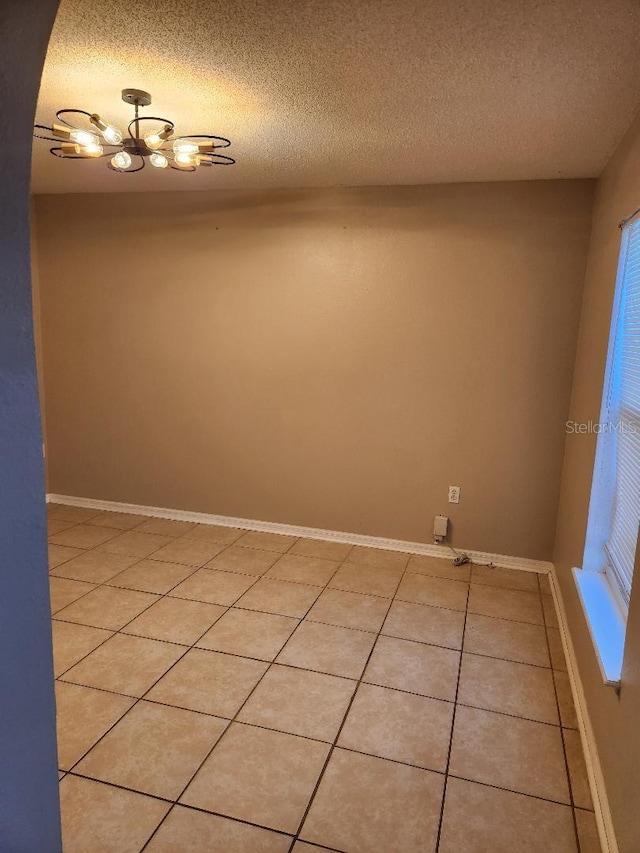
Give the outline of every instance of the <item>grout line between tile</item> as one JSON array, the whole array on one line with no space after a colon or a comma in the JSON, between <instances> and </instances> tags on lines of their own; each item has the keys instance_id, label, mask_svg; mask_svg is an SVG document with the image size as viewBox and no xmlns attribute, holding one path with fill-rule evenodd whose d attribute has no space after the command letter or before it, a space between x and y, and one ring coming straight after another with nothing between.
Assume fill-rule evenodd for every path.
<instances>
[{"instance_id":1,"label":"grout line between tile","mask_svg":"<svg viewBox=\"0 0 640 853\"><path fill-rule=\"evenodd\" d=\"M455 701L456 706L480 710L489 714L493 714L514 719L520 719L542 725L548 726L552 728L561 728L560 723L551 723L547 721L522 715L520 714L509 713L491 708L484 707L479 705L475 705L465 702Z\"/></svg>"},{"instance_id":2,"label":"grout line between tile","mask_svg":"<svg viewBox=\"0 0 640 853\"><path fill-rule=\"evenodd\" d=\"M133 710L139 702L143 700L146 696L160 680L172 670L179 662L183 660L187 653L195 647L195 643L199 642L212 626L220 618L226 613L228 609L221 613L213 623L203 631L193 644L187 646L187 645L172 643L162 640L154 640L154 642L162 642L173 645L180 645L184 650L183 654L155 680L153 684L140 696L132 696L128 694L116 694L119 695L123 695L136 700L121 718L120 718L96 740L88 750L72 765L71 770L76 767L79 762L83 760L90 751L125 717ZM157 602L157 601L138 614L123 627L124 628L132 622ZM79 682L69 682L67 678L67 683L74 683L80 686L91 687L91 685L84 685ZM119 629L112 636L123 632L123 629ZM117 693L116 691L104 691L109 692ZM129 635L125 634L125 636L137 636L135 635ZM220 738L216 739L216 745L217 743ZM179 706L170 706L174 708ZM217 715L208 715L212 717ZM158 704L166 704L164 703L155 703ZM184 709L188 711L192 709Z\"/></svg>"},{"instance_id":3,"label":"grout line between tile","mask_svg":"<svg viewBox=\"0 0 640 853\"><path fill-rule=\"evenodd\" d=\"M74 667L81 662L93 652L99 648L113 636L117 633L123 632L126 627L143 613L156 603L162 598L167 597L177 597L175 596L170 596L170 593L178 586L183 582L193 575L203 567L194 567L192 571L188 576L184 578L172 587L168 592L161 594L155 594L160 596L146 608L141 611L134 617L126 623L121 628L117 629L102 628L99 626L86 625L86 623L70 623L81 625L84 627L89 627L100 628L100 630L104 630L112 632L111 636L106 638L100 644L76 661L73 665L62 672L55 678L60 678L67 673ZM152 557L146 556L138 559L130 566L108 579L96 585L96 589L103 586L109 586L108 581L128 570L133 568L141 562ZM58 621L64 622L68 622L68 620L60 619L58 614L62 613L62 611L67 608L63 608L55 613L57 614L52 614L52 619L54 618ZM93 551L101 546L95 546L91 549L86 549L86 553ZM225 548L231 547L230 545L224 547L220 553L227 549ZM123 533L131 532L131 530L126 531L120 531ZM222 606L228 607L234 605L217 605ZM174 537L176 540L183 537ZM158 550L165 546L161 546L156 550ZM255 582L248 588L250 589L255 583ZM195 599L183 599L186 600L197 600ZM210 602L200 602L203 603L212 603ZM157 642L162 642L164 641L157 640ZM94 592L96 590L92 590L89 592ZM134 556L132 555L123 555L126 556ZM199 640L204 634L197 639ZM126 635L129 636L137 636L135 635ZM256 581L260 578L256 577ZM89 595L88 591L85 595ZM240 595L236 601L241 597ZM161 560L156 562L162 562ZM49 572L49 573L51 577L51 572ZM220 614L221 617L224 614ZM155 551L152 553L156 553ZM247 589L245 592L249 590Z\"/></svg>"},{"instance_id":4,"label":"grout line between tile","mask_svg":"<svg viewBox=\"0 0 640 853\"><path fill-rule=\"evenodd\" d=\"M444 782L440 807L440 813L436 837L435 848L436 853L439 849L442 831L446 796L454 733L462 667L462 651L459 660L453 711L449 739L449 744L444 778ZM464 614L463 627L461 645L463 650L465 636L470 594L471 590L471 583L468 584L466 603Z\"/></svg>"},{"instance_id":5,"label":"grout line between tile","mask_svg":"<svg viewBox=\"0 0 640 853\"><path fill-rule=\"evenodd\" d=\"M112 782L107 782L97 777L75 771L66 771L65 776L70 775L74 777L91 781L103 785L132 793L170 805L171 807L159 825L149 837L142 848L140 848L140 853L145 849L162 824L176 805L192 811L207 815L214 815L234 822L264 830L280 835L286 838L290 838L291 834L265 825L255 823L230 816L220 812L214 812L187 804L179 803L171 799L152 794Z\"/></svg>"},{"instance_id":6,"label":"grout line between tile","mask_svg":"<svg viewBox=\"0 0 640 853\"><path fill-rule=\"evenodd\" d=\"M496 790L517 794L520 796L560 806L571 809L571 805L563 801L528 793L518 790L493 784L457 774L449 773L448 778L456 779Z\"/></svg>"},{"instance_id":7,"label":"grout line between tile","mask_svg":"<svg viewBox=\"0 0 640 853\"><path fill-rule=\"evenodd\" d=\"M120 694L116 691L109 691L102 688L96 688L79 682L75 682L62 678L72 669L103 645L114 636L117 634L122 633L126 636L138 636L127 634L124 629L155 604L163 598L168 597L168 593L159 595L159 596L156 600L146 607L119 629L111 632L113 633L97 646L77 661L70 667L58 676L55 678L65 683L71 683L76 684L79 686L89 687L92 689L101 689L105 692L124 696L135 699L135 701L122 717L121 717L103 733L101 737L96 740L71 767L72 770L78 763L83 760L90 751L130 712L144 697L161 678L165 675L180 661L184 658L188 651L192 649L195 645L195 642L199 642L204 635L219 618L226 613L229 607L218 616L211 625L208 626L191 645L186 645L174 643L169 643L169 641L153 639L154 642L161 642L173 645L178 645L184 647L184 653L154 682L142 696L137 697L126 694ZM148 559L148 557L142 557L142 558L123 571L127 571L128 569L133 567L143 560ZM201 568L197 566L189 576L190 577ZM187 579L185 578L169 590L170 591ZM108 585L104 582L97 586L104 586ZM98 627L96 626L89 626L83 625L83 627ZM82 624L80 623L66 623L69 624ZM99 629L102 630L111 630L109 629ZM58 619L57 621L66 621ZM90 551L94 549L86 549ZM252 584L250 588L255 584ZM258 579L256 578L256 583Z\"/></svg>"},{"instance_id":8,"label":"grout line between tile","mask_svg":"<svg viewBox=\"0 0 640 853\"><path fill-rule=\"evenodd\" d=\"M345 711L326 758L297 829L288 853L292 852L303 828L310 810L345 724L347 718L359 689L363 678L380 637L382 628L390 610L396 594L405 575L409 559L407 555L407 561L403 570L398 579L394 593L389 602L383 621L363 667L350 700Z\"/></svg>"},{"instance_id":9,"label":"grout line between tile","mask_svg":"<svg viewBox=\"0 0 640 853\"><path fill-rule=\"evenodd\" d=\"M240 722L236 719L266 675L272 668L274 662L268 662L266 669L236 711L233 717L207 753L174 801L174 805L178 804L181 798L215 749L220 743L234 722ZM143 847L140 852L141 853L145 850L151 840L159 830L168 815L174 809L170 809L169 811L155 829ZM291 639L310 610L317 599L315 598L296 627L283 646ZM295 545L298 540L297 537L291 544L289 550ZM251 585L250 590L260 578L257 578L255 583ZM294 838L292 845L296 842ZM289 832L285 834L289 837ZM335 569L338 570L339 566Z\"/></svg>"},{"instance_id":10,"label":"grout line between tile","mask_svg":"<svg viewBox=\"0 0 640 853\"><path fill-rule=\"evenodd\" d=\"M100 584L92 584L93 588L85 592L76 599L66 604L62 607L51 611L51 618L54 618L67 607L79 601L91 592L93 592ZM49 583L51 583L51 579L69 580L76 583L88 583L86 582L64 577L50 574L49 578ZM58 620L61 621L68 621L66 620Z\"/></svg>"}]
</instances>

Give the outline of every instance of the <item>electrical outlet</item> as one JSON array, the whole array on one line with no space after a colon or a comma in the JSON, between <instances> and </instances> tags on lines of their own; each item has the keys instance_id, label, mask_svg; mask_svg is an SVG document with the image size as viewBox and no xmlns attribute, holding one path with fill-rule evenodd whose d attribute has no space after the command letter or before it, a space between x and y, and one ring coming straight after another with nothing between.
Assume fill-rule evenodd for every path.
<instances>
[{"instance_id":1,"label":"electrical outlet","mask_svg":"<svg viewBox=\"0 0 640 853\"><path fill-rule=\"evenodd\" d=\"M453 503L457 504L460 500L460 491L461 491L459 486L449 486L448 493L448 499L449 503Z\"/></svg>"}]
</instances>

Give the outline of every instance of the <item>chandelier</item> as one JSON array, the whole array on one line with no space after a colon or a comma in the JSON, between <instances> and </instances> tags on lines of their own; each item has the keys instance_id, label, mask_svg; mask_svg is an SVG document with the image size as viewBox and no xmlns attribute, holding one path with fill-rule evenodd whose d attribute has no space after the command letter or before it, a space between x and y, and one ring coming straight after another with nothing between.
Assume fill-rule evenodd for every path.
<instances>
[{"instance_id":1,"label":"chandelier","mask_svg":"<svg viewBox=\"0 0 640 853\"><path fill-rule=\"evenodd\" d=\"M174 135L174 123L166 118L139 115L139 108L151 105L151 94L137 89L123 89L121 99L134 107L134 118L128 123L126 136L114 125L106 122L97 114L78 109L61 109L55 114L58 121L49 126L35 124L35 131L47 131L50 136L35 132L33 137L59 143L49 150L54 156L64 159L107 159L107 167L116 172L138 172L148 163L155 168L163 169L168 167L185 172L194 172L200 166L229 165L236 162L232 157L217 153L217 149L230 147L230 140L224 137L208 134Z\"/></svg>"}]
</instances>

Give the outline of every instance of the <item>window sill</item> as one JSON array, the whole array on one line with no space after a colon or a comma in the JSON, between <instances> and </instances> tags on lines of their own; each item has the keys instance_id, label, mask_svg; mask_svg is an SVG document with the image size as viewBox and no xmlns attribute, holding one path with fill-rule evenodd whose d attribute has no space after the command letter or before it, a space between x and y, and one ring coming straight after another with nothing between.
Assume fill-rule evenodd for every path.
<instances>
[{"instance_id":1,"label":"window sill","mask_svg":"<svg viewBox=\"0 0 640 853\"><path fill-rule=\"evenodd\" d=\"M604 573L573 568L573 575L594 646L604 683L618 689L620 686L626 627L626 622L615 596Z\"/></svg>"}]
</instances>

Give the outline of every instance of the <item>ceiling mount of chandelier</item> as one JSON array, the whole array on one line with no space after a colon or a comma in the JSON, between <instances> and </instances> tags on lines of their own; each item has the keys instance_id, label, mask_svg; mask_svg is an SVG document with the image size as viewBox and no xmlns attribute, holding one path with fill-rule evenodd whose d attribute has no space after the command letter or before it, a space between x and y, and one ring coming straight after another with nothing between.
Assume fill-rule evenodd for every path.
<instances>
[{"instance_id":1,"label":"ceiling mount of chandelier","mask_svg":"<svg viewBox=\"0 0 640 853\"><path fill-rule=\"evenodd\" d=\"M166 118L139 115L139 108L151 105L151 94L137 89L123 89L121 99L135 108L134 118L128 123L126 136L115 126L104 121L98 114L76 109L61 109L55 114L58 121L49 126L36 124L34 137L59 144L49 150L54 156L64 159L85 159L108 158L107 167L116 172L138 172L148 163L155 168L171 168L185 172L194 172L200 166L229 165L236 163L232 157L217 153L217 149L230 147L230 140L224 137L208 134L176 135L174 123ZM43 135L40 131L47 131L48 135Z\"/></svg>"}]
</instances>

